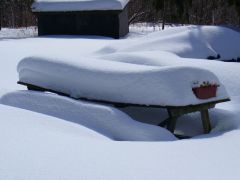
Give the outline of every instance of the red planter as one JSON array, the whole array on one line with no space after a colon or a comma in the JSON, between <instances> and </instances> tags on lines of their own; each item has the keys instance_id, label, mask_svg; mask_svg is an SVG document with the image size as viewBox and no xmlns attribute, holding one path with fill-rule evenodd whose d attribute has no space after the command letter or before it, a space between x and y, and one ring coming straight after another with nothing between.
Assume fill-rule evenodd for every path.
<instances>
[{"instance_id":1,"label":"red planter","mask_svg":"<svg viewBox=\"0 0 240 180\"><path fill-rule=\"evenodd\" d=\"M205 87L200 87L194 88L192 89L196 97L200 99L208 99L214 97L216 97L217 87L218 86L203 86Z\"/></svg>"}]
</instances>

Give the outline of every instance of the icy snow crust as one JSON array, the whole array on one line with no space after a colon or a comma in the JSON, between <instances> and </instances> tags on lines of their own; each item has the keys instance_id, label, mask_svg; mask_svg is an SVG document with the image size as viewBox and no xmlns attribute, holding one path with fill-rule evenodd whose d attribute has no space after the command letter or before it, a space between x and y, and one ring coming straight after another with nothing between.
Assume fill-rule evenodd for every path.
<instances>
[{"instance_id":1,"label":"icy snow crust","mask_svg":"<svg viewBox=\"0 0 240 180\"><path fill-rule=\"evenodd\" d=\"M35 0L35 1L32 6L32 10L35 12L50 12L69 11L82 11L101 10L123 10L129 1L130 0Z\"/></svg>"},{"instance_id":2,"label":"icy snow crust","mask_svg":"<svg viewBox=\"0 0 240 180\"><path fill-rule=\"evenodd\" d=\"M76 98L84 98L96 100L102 100L112 102L128 103L135 104L169 106L181 106L198 104L206 102L219 100L229 98L224 87L213 73L198 68L186 67L160 67L137 65L119 62L114 62L95 59L89 59L85 58L71 63L68 59L59 60L41 57L30 57L22 60L18 65L19 79L20 81L64 93L68 94L72 97ZM205 100L200 100L196 98L192 91L193 83L197 81L202 82L207 81L221 85L220 86L217 93L217 97Z\"/></svg>"}]
</instances>

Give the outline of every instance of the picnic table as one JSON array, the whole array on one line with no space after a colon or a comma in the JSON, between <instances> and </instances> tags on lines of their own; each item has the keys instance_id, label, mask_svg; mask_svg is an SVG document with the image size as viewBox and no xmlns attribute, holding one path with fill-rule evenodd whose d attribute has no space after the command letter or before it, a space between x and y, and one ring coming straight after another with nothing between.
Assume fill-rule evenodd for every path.
<instances>
[{"instance_id":1,"label":"picnic table","mask_svg":"<svg viewBox=\"0 0 240 180\"><path fill-rule=\"evenodd\" d=\"M163 108L167 110L168 114L169 117L165 120L160 122L158 126L165 127L171 132L174 133L176 125L178 118L186 114L192 113L195 112L200 112L203 128L203 132L206 134L210 132L211 130L211 124L209 114L209 109L214 108L216 104L226 102L231 100L228 98L220 100L194 105L180 106L170 106L150 105L135 104L127 103L111 102L109 101L95 100L84 98L74 98L72 99L80 100L84 100L93 102L109 104L113 105L118 108L123 108L131 106L134 107L146 107ZM50 89L46 89L46 88L31 84L19 81L18 80L18 84L22 85L27 86L28 90L39 91L43 92L45 91L55 93L62 96L72 97L68 94L60 92Z\"/></svg>"}]
</instances>

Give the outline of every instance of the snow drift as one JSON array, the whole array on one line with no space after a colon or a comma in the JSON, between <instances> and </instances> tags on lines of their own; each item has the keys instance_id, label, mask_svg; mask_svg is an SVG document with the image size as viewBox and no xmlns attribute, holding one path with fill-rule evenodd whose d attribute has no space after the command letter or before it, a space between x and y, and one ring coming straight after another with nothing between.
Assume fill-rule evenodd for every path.
<instances>
[{"instance_id":1,"label":"snow drift","mask_svg":"<svg viewBox=\"0 0 240 180\"><path fill-rule=\"evenodd\" d=\"M124 113L112 107L99 104L95 104L83 101L79 101L73 100L69 98L57 95L45 93L41 93L28 91L22 91L5 94L0 100L1 103L7 105L29 110L52 116L69 121L82 125L109 138L113 140L124 141L169 141L176 140L175 136L165 129L157 126L151 125L146 124L138 122L132 119Z\"/></svg>"},{"instance_id":2,"label":"snow drift","mask_svg":"<svg viewBox=\"0 0 240 180\"><path fill-rule=\"evenodd\" d=\"M17 108L7 106L0 104L1 123L1 138L3 138L5 133L6 136L9 132L12 135L4 138L7 141L11 141L12 136L16 135L23 140L29 139L34 140L31 135L35 134L36 136L53 135L63 140L68 137L74 137L72 136L79 137L85 139L111 141L108 137L102 135L90 129L80 125L66 121L61 120L61 119L46 115L25 110ZM48 138L46 138L45 141L46 142ZM0 176L1 177L2 173Z\"/></svg>"},{"instance_id":3,"label":"snow drift","mask_svg":"<svg viewBox=\"0 0 240 180\"><path fill-rule=\"evenodd\" d=\"M209 71L191 67L157 67L131 64L119 62L114 62L95 59L89 59L85 58L72 62L68 59L58 60L56 58L42 57L30 57L23 59L18 65L19 81L35 85L67 94L74 98L84 98L96 100L102 100L112 102L126 103L148 105L173 106L181 106L198 104L213 101L220 100L228 98L228 95L224 87L215 75ZM216 97L204 100L198 100L192 92L193 82L201 82L208 81L212 83L221 85L218 89Z\"/></svg>"},{"instance_id":4,"label":"snow drift","mask_svg":"<svg viewBox=\"0 0 240 180\"><path fill-rule=\"evenodd\" d=\"M153 51L166 52L176 55L182 58L206 59L210 56L215 57L219 54L221 56L219 60L228 60L240 58L240 33L235 31L228 28L216 26L185 26L183 27L179 27L169 28L163 31L159 32L155 32L141 38L135 39L129 39L127 43L124 41L113 44L108 45L100 50L97 54L110 54L128 52L140 52L142 51L149 52Z\"/></svg>"},{"instance_id":5,"label":"snow drift","mask_svg":"<svg viewBox=\"0 0 240 180\"><path fill-rule=\"evenodd\" d=\"M9 180L14 180L18 179L25 180L51 180L55 179L68 180L77 180L82 179L91 180L95 179L116 180L130 179L135 180L158 179L171 180L175 179L184 180L224 180L228 179L235 180L239 179L239 150L240 144L239 139L240 133L238 130L226 133L219 137L204 139L198 139L185 141L163 142L115 142L102 139L97 140L87 138L83 136L82 127L62 121L58 119L37 113L15 108L0 105L0 112L1 116L0 127L0 141L2 144L0 150L0 166L1 168L0 179ZM199 173L200 171L207 173Z\"/></svg>"}]
</instances>

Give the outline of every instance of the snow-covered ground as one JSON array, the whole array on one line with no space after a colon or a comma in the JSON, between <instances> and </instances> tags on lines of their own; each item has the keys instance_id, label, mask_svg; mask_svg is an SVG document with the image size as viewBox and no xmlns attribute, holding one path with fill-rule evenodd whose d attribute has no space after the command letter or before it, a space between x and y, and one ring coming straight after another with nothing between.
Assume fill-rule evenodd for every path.
<instances>
[{"instance_id":1,"label":"snow-covered ground","mask_svg":"<svg viewBox=\"0 0 240 180\"><path fill-rule=\"evenodd\" d=\"M22 28L12 29L6 28L2 28L0 32L0 40L5 39L5 40L8 39L13 39L26 38L33 37L37 36L37 28L35 27L30 27L26 28Z\"/></svg>"},{"instance_id":2,"label":"snow-covered ground","mask_svg":"<svg viewBox=\"0 0 240 180\"><path fill-rule=\"evenodd\" d=\"M109 38L86 36L56 36L36 38L0 40L0 50L1 54L0 69L1 84L0 95L0 110L1 114L0 129L0 179L9 180L21 179L26 180L30 179L43 180L61 179L65 180L90 179L129 179L133 180L158 179L171 180L175 179L184 180L212 180L239 179L240 156L240 121L239 117L240 109L240 64L205 60L209 56L215 56L220 53L222 59L238 58L240 54L240 34L226 28L199 26L172 27L164 31L154 32L139 30L135 27L126 39L114 40ZM170 66L188 66L200 68L213 72L225 86L232 100L231 102L223 103L210 111L213 129L209 135L202 135L202 127L198 112L180 118L177 127L177 131L183 131L190 135L196 135L193 139L178 141L167 131L159 127L143 124L137 121L148 122L155 125L167 117L167 113L163 110L153 108L149 109L143 108L131 108L119 109L101 104L94 104L81 101L77 102L68 98L59 96L49 93L44 94L35 92L21 91L25 88L16 84L18 79L17 66L21 59L31 55L38 56L47 56L57 59L61 58L74 60L76 64L79 58L93 59L118 62L134 65L154 67ZM142 142L132 142L140 139Z\"/></svg>"},{"instance_id":3,"label":"snow-covered ground","mask_svg":"<svg viewBox=\"0 0 240 180\"><path fill-rule=\"evenodd\" d=\"M41 113L57 117L62 119L80 124L101 134L113 140L122 141L164 141L177 140L171 133L164 129L153 125L144 124L139 122L135 121L125 114L118 110L114 108L106 106L89 103L82 101L76 101L69 98L64 97L60 97L57 95L38 93L30 93L22 91L23 92L19 92L11 93L4 95L1 99L1 103L4 104L22 108Z\"/></svg>"}]
</instances>

